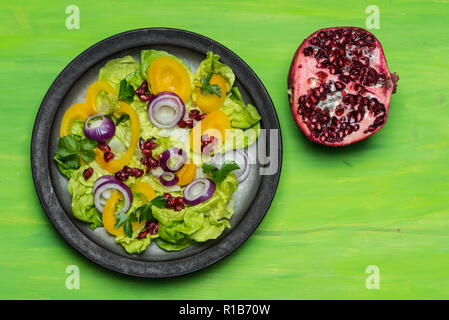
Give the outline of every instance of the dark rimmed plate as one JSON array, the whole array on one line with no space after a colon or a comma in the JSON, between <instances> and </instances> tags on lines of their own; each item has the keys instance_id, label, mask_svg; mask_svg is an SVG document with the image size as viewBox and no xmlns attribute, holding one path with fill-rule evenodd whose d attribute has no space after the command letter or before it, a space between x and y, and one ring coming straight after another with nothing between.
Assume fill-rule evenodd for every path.
<instances>
[{"instance_id":1,"label":"dark rimmed plate","mask_svg":"<svg viewBox=\"0 0 449 320\"><path fill-rule=\"evenodd\" d=\"M247 64L231 51L222 45L208 38L188 31L166 28L148 28L125 32L106 39L94 45L75 58L58 76L45 96L38 112L34 126L31 147L31 157L32 173L36 190L44 210L55 228L69 244L88 259L104 267L117 272L133 276L155 278L178 276L202 269L224 258L243 243L254 231L265 215L272 201L279 181L282 161L282 144L279 123L272 101L260 80ZM91 231L87 224L76 220L71 213L70 202L70 195L67 190L67 180L58 171L55 163L52 159L57 146L59 126L65 110L74 103L83 102L86 90L89 84L96 80L99 70L108 60L130 54L138 61L139 50L152 48L167 51L181 58L194 70L205 56L207 51L212 51L221 56L221 61L231 67L236 76L236 84L239 88L246 103L251 103L257 107L262 118L261 125L263 129L275 129L279 131L274 135L267 134L266 146L278 142L275 169L275 173L270 175L260 175L259 170L262 165L258 163L252 165L250 177L240 185L236 197L236 212L230 221L232 227L224 232L218 239L192 246L179 252L165 252L153 243L143 255L128 255L102 227ZM256 156L255 143L248 151L251 158Z\"/></svg>"}]
</instances>

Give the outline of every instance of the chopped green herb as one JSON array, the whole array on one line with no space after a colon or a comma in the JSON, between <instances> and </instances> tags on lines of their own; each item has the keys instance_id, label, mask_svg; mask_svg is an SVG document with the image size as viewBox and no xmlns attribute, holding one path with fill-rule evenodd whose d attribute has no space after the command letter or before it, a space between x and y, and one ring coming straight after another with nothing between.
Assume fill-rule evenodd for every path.
<instances>
[{"instance_id":1,"label":"chopped green herb","mask_svg":"<svg viewBox=\"0 0 449 320\"><path fill-rule=\"evenodd\" d=\"M86 138L83 138L77 135L70 134L61 138L58 143L58 149L56 152L54 159L57 163L59 169L66 177L70 178L72 171L79 168L81 166L81 162L80 158L87 162L91 161L95 158L96 154L92 149L97 146L97 142Z\"/></svg>"},{"instance_id":2,"label":"chopped green herb","mask_svg":"<svg viewBox=\"0 0 449 320\"><path fill-rule=\"evenodd\" d=\"M215 84L211 85L210 82L211 78L213 74L211 73L210 72L207 76L207 77L203 75L200 79L201 86L195 86L200 89L202 94L205 95L205 92L209 92L211 94L215 94L219 97L221 97L221 89L219 85Z\"/></svg>"},{"instance_id":3,"label":"chopped green herb","mask_svg":"<svg viewBox=\"0 0 449 320\"><path fill-rule=\"evenodd\" d=\"M162 196L158 196L144 205L138 208L128 216L126 213L122 213L116 216L116 221L115 228L119 228L119 227L123 226L125 235L131 239L133 232L131 223L134 221L139 221L139 223L146 220L148 221L153 219L152 210L152 206L154 205L160 208L165 208L165 198ZM139 218L136 217L139 215Z\"/></svg>"},{"instance_id":4,"label":"chopped green herb","mask_svg":"<svg viewBox=\"0 0 449 320\"><path fill-rule=\"evenodd\" d=\"M134 100L133 99L135 93L133 88L131 84L129 83L124 79L120 82L119 94L118 96L120 101L124 101L128 103L130 103Z\"/></svg>"},{"instance_id":5,"label":"chopped green herb","mask_svg":"<svg viewBox=\"0 0 449 320\"><path fill-rule=\"evenodd\" d=\"M203 164L202 168L204 173L208 173L212 175L212 180L218 184L222 182L227 176L232 171L240 169L240 167L234 162L224 162L220 169L218 169L215 165L211 164Z\"/></svg>"}]
</instances>

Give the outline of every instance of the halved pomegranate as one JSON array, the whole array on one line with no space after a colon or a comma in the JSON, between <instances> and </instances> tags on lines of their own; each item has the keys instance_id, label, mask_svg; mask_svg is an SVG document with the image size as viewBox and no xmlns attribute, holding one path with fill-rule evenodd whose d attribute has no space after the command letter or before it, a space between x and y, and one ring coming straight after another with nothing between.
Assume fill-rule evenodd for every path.
<instances>
[{"instance_id":1,"label":"halved pomegranate","mask_svg":"<svg viewBox=\"0 0 449 320\"><path fill-rule=\"evenodd\" d=\"M364 29L353 27L338 27L322 29L317 31L304 40L296 52L291 65L288 81L289 95L292 115L300 128L311 141L330 146L344 146L364 139L380 130L384 125L387 119L391 94L395 93L398 76L394 73L389 72L384 54L381 45L374 35Z\"/></svg>"}]
</instances>

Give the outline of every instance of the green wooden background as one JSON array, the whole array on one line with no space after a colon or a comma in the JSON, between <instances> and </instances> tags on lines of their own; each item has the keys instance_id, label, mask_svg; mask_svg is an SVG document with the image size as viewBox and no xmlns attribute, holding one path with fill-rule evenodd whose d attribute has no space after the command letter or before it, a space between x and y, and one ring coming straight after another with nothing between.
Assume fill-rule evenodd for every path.
<instances>
[{"instance_id":1,"label":"green wooden background","mask_svg":"<svg viewBox=\"0 0 449 320\"><path fill-rule=\"evenodd\" d=\"M0 298L122 299L335 299L449 298L449 168L449 58L449 4L445 1L208 1L94 1L12 1L0 0L0 144ZM106 37L131 29L157 26L181 28L202 34L218 41L233 50L253 68L269 91L279 115L284 142L284 163L278 191L266 218L248 241L225 260L203 271L179 278L164 280L144 280L123 276L103 269L77 254L55 231L41 208L32 183L29 155L32 128L37 110L49 86L62 69L83 50ZM377 5L380 10L380 30L372 30L383 45L390 69L400 74L398 93L393 97L388 121L384 129L368 140L348 148L334 149L323 148L306 141L291 117L286 91L286 79L291 58L300 42L318 28L342 25L365 26L367 5ZM67 30L65 8L73 4L80 6L81 26L79 30ZM69 264L80 267L81 290L66 290L66 268ZM380 290L367 290L365 268L374 264L380 268Z\"/></svg>"}]
</instances>

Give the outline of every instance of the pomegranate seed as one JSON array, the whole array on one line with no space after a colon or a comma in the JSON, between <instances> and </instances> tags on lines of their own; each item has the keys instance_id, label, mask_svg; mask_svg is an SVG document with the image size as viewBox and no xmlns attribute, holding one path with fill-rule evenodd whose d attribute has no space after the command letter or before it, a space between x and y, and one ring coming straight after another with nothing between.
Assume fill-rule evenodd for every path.
<instances>
[{"instance_id":1,"label":"pomegranate seed","mask_svg":"<svg viewBox=\"0 0 449 320\"><path fill-rule=\"evenodd\" d=\"M126 166L123 167L123 171L124 171L129 174L133 171L132 170L130 167Z\"/></svg>"},{"instance_id":2,"label":"pomegranate seed","mask_svg":"<svg viewBox=\"0 0 449 320\"><path fill-rule=\"evenodd\" d=\"M112 159L114 158L114 154L112 152L108 151L109 152L105 152L104 155L104 159L107 163L108 162Z\"/></svg>"},{"instance_id":3,"label":"pomegranate seed","mask_svg":"<svg viewBox=\"0 0 449 320\"><path fill-rule=\"evenodd\" d=\"M202 114L198 116L195 120L200 121L201 121L207 117L207 114Z\"/></svg>"},{"instance_id":4,"label":"pomegranate seed","mask_svg":"<svg viewBox=\"0 0 449 320\"><path fill-rule=\"evenodd\" d=\"M152 151L149 149L144 149L141 151L142 153L145 157L151 157L152 155Z\"/></svg>"},{"instance_id":5,"label":"pomegranate seed","mask_svg":"<svg viewBox=\"0 0 449 320\"><path fill-rule=\"evenodd\" d=\"M146 157L142 157L140 160L140 161L143 165L147 165L145 164L149 163L149 159Z\"/></svg>"},{"instance_id":6,"label":"pomegranate seed","mask_svg":"<svg viewBox=\"0 0 449 320\"><path fill-rule=\"evenodd\" d=\"M145 172L141 169L137 168L133 168L132 171L132 175L136 177L137 178L141 177L144 173Z\"/></svg>"},{"instance_id":7,"label":"pomegranate seed","mask_svg":"<svg viewBox=\"0 0 449 320\"><path fill-rule=\"evenodd\" d=\"M105 152L110 152L111 150L109 146L106 142L98 142L97 147L101 150Z\"/></svg>"},{"instance_id":8,"label":"pomegranate seed","mask_svg":"<svg viewBox=\"0 0 449 320\"><path fill-rule=\"evenodd\" d=\"M176 203L177 205L184 204L184 198L179 196L180 197L176 197Z\"/></svg>"},{"instance_id":9,"label":"pomegranate seed","mask_svg":"<svg viewBox=\"0 0 449 320\"><path fill-rule=\"evenodd\" d=\"M86 169L83 172L83 176L85 180L88 180L92 175L94 171L94 169L90 167Z\"/></svg>"},{"instance_id":10,"label":"pomegranate seed","mask_svg":"<svg viewBox=\"0 0 449 320\"><path fill-rule=\"evenodd\" d=\"M191 119L195 119L200 115L200 111L197 109L192 109L189 113L189 118Z\"/></svg>"},{"instance_id":11,"label":"pomegranate seed","mask_svg":"<svg viewBox=\"0 0 449 320\"><path fill-rule=\"evenodd\" d=\"M176 205L174 208L175 211L181 211L183 208L183 206L181 205Z\"/></svg>"},{"instance_id":12,"label":"pomegranate seed","mask_svg":"<svg viewBox=\"0 0 449 320\"><path fill-rule=\"evenodd\" d=\"M115 173L115 177L119 180L121 181L125 181L127 179L126 174L126 172L124 176L123 171L118 171L120 172Z\"/></svg>"},{"instance_id":13,"label":"pomegranate seed","mask_svg":"<svg viewBox=\"0 0 449 320\"><path fill-rule=\"evenodd\" d=\"M186 128L187 126L186 122L184 120L180 120L177 125L181 128Z\"/></svg>"},{"instance_id":14,"label":"pomegranate seed","mask_svg":"<svg viewBox=\"0 0 449 320\"><path fill-rule=\"evenodd\" d=\"M138 235L137 239L141 240L142 239L146 237L149 233L149 232L150 231L146 230L142 232Z\"/></svg>"},{"instance_id":15,"label":"pomegranate seed","mask_svg":"<svg viewBox=\"0 0 449 320\"><path fill-rule=\"evenodd\" d=\"M166 208L173 208L175 204L175 198L173 197L169 197L166 201Z\"/></svg>"},{"instance_id":16,"label":"pomegranate seed","mask_svg":"<svg viewBox=\"0 0 449 320\"><path fill-rule=\"evenodd\" d=\"M150 158L149 159L149 165L153 168L154 168L158 167L159 163L160 162L156 159L152 157Z\"/></svg>"},{"instance_id":17,"label":"pomegranate seed","mask_svg":"<svg viewBox=\"0 0 449 320\"><path fill-rule=\"evenodd\" d=\"M171 197L171 194L169 193L164 193L163 196L165 200L166 200Z\"/></svg>"},{"instance_id":18,"label":"pomegranate seed","mask_svg":"<svg viewBox=\"0 0 449 320\"><path fill-rule=\"evenodd\" d=\"M157 147L157 143L153 141L150 141L149 148L150 149L152 150L156 148Z\"/></svg>"},{"instance_id":19,"label":"pomegranate seed","mask_svg":"<svg viewBox=\"0 0 449 320\"><path fill-rule=\"evenodd\" d=\"M146 170L145 168L146 173L148 173L150 171L151 167L149 163L146 163L145 166Z\"/></svg>"},{"instance_id":20,"label":"pomegranate seed","mask_svg":"<svg viewBox=\"0 0 449 320\"><path fill-rule=\"evenodd\" d=\"M156 221L152 220L148 222L147 221L146 227L150 235L154 235L158 233L158 223Z\"/></svg>"},{"instance_id":21,"label":"pomegranate seed","mask_svg":"<svg viewBox=\"0 0 449 320\"><path fill-rule=\"evenodd\" d=\"M191 120L186 120L185 123L186 127L191 129L192 127L193 129L193 121Z\"/></svg>"}]
</instances>

